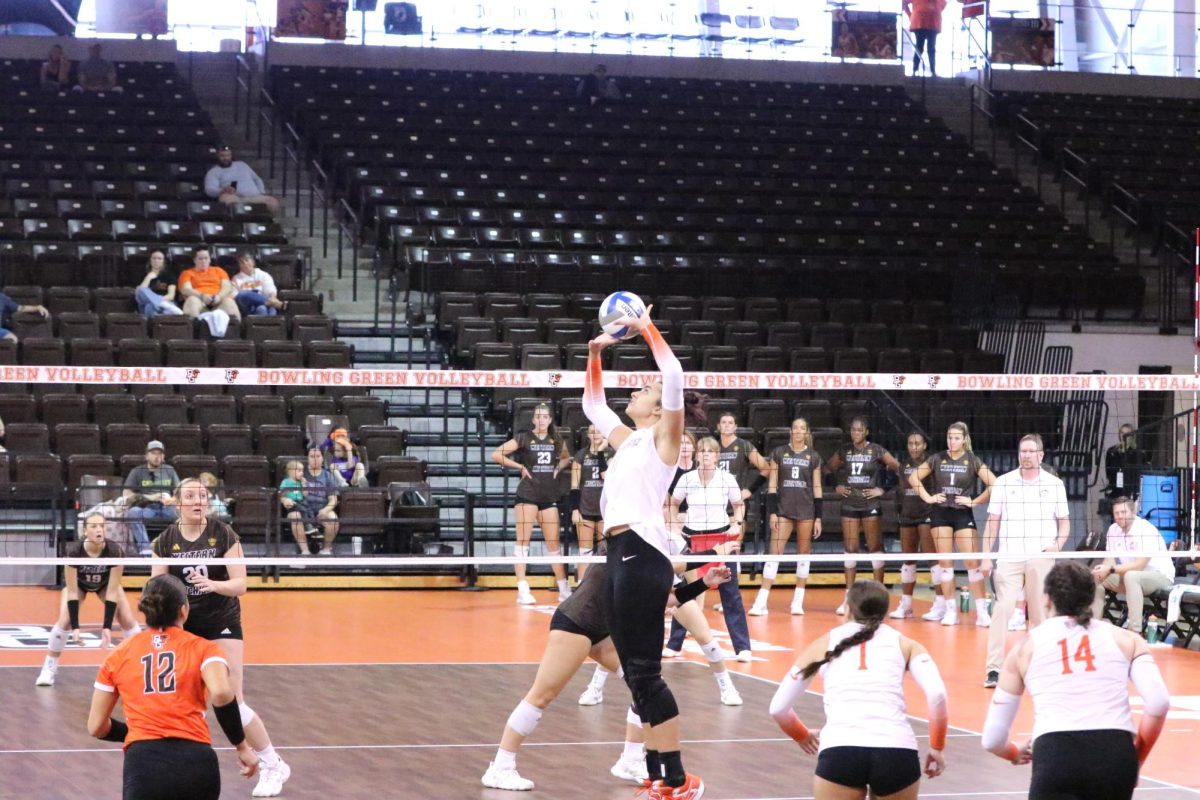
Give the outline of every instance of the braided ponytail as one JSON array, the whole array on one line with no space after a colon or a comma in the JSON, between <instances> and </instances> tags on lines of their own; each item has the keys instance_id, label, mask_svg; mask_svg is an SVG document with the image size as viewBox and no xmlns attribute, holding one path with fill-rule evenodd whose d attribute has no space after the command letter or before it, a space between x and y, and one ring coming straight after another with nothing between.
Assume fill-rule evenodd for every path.
<instances>
[{"instance_id":1,"label":"braided ponytail","mask_svg":"<svg viewBox=\"0 0 1200 800\"><path fill-rule=\"evenodd\" d=\"M854 620L864 625L861 629L838 643L835 647L827 651L822 659L810 663L802 669L802 678L808 680L824 666L837 658L847 650L870 641L884 620L888 607L888 594L884 585L872 580L862 580L856 582L847 593L847 602Z\"/></svg>"}]
</instances>

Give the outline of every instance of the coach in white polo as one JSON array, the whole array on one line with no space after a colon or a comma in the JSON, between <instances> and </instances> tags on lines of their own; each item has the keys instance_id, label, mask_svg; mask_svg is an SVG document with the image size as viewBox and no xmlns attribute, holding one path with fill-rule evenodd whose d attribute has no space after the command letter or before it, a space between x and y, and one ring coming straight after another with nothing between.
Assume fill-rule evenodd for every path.
<instances>
[{"instance_id":1,"label":"coach in white polo","mask_svg":"<svg viewBox=\"0 0 1200 800\"><path fill-rule=\"evenodd\" d=\"M1142 627L1144 598L1156 592L1169 590L1173 585L1175 571L1162 535L1152 523L1136 515L1133 501L1127 497L1119 497L1112 500L1113 523L1107 531L1105 549L1111 552L1162 554L1142 557L1120 556L1110 557L1092 569L1097 584L1093 615L1099 619L1102 613L1105 590L1125 593L1128 609L1127 628L1140 635Z\"/></svg>"},{"instance_id":2,"label":"coach in white polo","mask_svg":"<svg viewBox=\"0 0 1200 800\"><path fill-rule=\"evenodd\" d=\"M992 572L997 601L989 627L985 688L994 688L998 680L1008 626L1019 591L1023 588L1027 599L1027 612L1030 629L1041 623L1043 616L1042 597L1044 579L1054 562L1041 554L1061 551L1069 536L1069 511L1063 481L1041 468L1044 452L1041 436L1028 433L1020 439L1018 455L1019 468L1000 476L993 485L987 511L988 515L985 531L984 552L991 553L998 539L997 557L994 569L991 558L983 559L980 568L985 575Z\"/></svg>"}]
</instances>

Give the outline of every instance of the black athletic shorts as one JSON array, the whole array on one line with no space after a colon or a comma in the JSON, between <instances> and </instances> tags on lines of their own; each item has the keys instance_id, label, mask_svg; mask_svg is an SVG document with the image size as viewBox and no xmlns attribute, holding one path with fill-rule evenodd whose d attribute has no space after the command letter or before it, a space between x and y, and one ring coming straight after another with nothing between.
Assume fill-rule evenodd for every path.
<instances>
[{"instance_id":1,"label":"black athletic shorts","mask_svg":"<svg viewBox=\"0 0 1200 800\"><path fill-rule=\"evenodd\" d=\"M539 512L557 507L557 500L533 499L526 498L518 494L515 501L517 505L525 504L526 505L536 505Z\"/></svg>"},{"instance_id":2,"label":"black athletic shorts","mask_svg":"<svg viewBox=\"0 0 1200 800\"><path fill-rule=\"evenodd\" d=\"M213 641L221 639L230 639L243 640L243 630L240 622L226 625L216 624L191 625L189 619L189 624L185 624L184 628L188 632L207 640Z\"/></svg>"},{"instance_id":3,"label":"black athletic shorts","mask_svg":"<svg viewBox=\"0 0 1200 800\"><path fill-rule=\"evenodd\" d=\"M590 514L581 512L581 519L589 522L596 523L602 522L603 518L601 514Z\"/></svg>"},{"instance_id":4,"label":"black athletic shorts","mask_svg":"<svg viewBox=\"0 0 1200 800\"><path fill-rule=\"evenodd\" d=\"M863 508L847 508L843 505L840 514L841 518L850 519L859 519L872 518L881 516L881 507L877 500L872 502L867 506Z\"/></svg>"},{"instance_id":5,"label":"black athletic shorts","mask_svg":"<svg viewBox=\"0 0 1200 800\"><path fill-rule=\"evenodd\" d=\"M917 750L912 749L871 747L843 746L821 750L818 756L815 773L818 777L835 784L855 788L870 788L874 795L888 795L898 792L920 780L921 768Z\"/></svg>"},{"instance_id":6,"label":"black athletic shorts","mask_svg":"<svg viewBox=\"0 0 1200 800\"><path fill-rule=\"evenodd\" d=\"M125 750L123 772L123 800L218 800L222 791L217 755L210 745L200 742L176 738L136 741Z\"/></svg>"},{"instance_id":7,"label":"black athletic shorts","mask_svg":"<svg viewBox=\"0 0 1200 800\"><path fill-rule=\"evenodd\" d=\"M1090 730L1042 734L1034 741L1031 783L1028 796L1031 800L1130 800L1137 784L1139 767L1132 734L1122 730Z\"/></svg>"},{"instance_id":8,"label":"black athletic shorts","mask_svg":"<svg viewBox=\"0 0 1200 800\"><path fill-rule=\"evenodd\" d=\"M593 646L609 637L609 632L595 629L589 630L580 625L560 610L556 608L550 624L550 630L559 630L568 633L586 637Z\"/></svg>"},{"instance_id":9,"label":"black athletic shorts","mask_svg":"<svg viewBox=\"0 0 1200 800\"><path fill-rule=\"evenodd\" d=\"M973 509L937 506L931 510L930 518L932 527L949 527L955 531L968 529L977 530Z\"/></svg>"},{"instance_id":10,"label":"black athletic shorts","mask_svg":"<svg viewBox=\"0 0 1200 800\"><path fill-rule=\"evenodd\" d=\"M927 515L923 517L912 518L902 516L898 518L898 525L902 527L917 527L923 525L931 525L931 517Z\"/></svg>"}]
</instances>

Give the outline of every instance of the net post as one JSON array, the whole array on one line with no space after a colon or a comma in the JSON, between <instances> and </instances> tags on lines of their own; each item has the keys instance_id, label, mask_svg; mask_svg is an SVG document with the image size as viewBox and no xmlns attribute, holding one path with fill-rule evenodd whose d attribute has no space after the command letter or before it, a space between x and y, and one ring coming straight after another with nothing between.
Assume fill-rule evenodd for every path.
<instances>
[{"instance_id":1,"label":"net post","mask_svg":"<svg viewBox=\"0 0 1200 800\"><path fill-rule=\"evenodd\" d=\"M1193 285L1193 373L1191 451L1190 476L1191 481L1189 509L1189 548L1194 548L1196 543L1197 491L1197 472L1200 459L1200 441L1197 429L1200 424L1200 397L1196 385L1200 380L1200 226L1195 231L1195 247Z\"/></svg>"}]
</instances>

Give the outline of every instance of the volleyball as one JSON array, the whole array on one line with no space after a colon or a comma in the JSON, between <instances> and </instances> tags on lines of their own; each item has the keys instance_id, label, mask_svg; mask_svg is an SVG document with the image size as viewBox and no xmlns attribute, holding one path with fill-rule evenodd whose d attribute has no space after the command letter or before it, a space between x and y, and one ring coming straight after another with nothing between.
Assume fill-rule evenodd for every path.
<instances>
[{"instance_id":1,"label":"volleyball","mask_svg":"<svg viewBox=\"0 0 1200 800\"><path fill-rule=\"evenodd\" d=\"M645 306L641 298L631 292L625 291L617 291L605 298L600 306L598 315L599 323L603 331L617 339L624 339L629 337L632 333L629 327L620 323L622 319L629 317L639 317L645 313Z\"/></svg>"}]
</instances>

